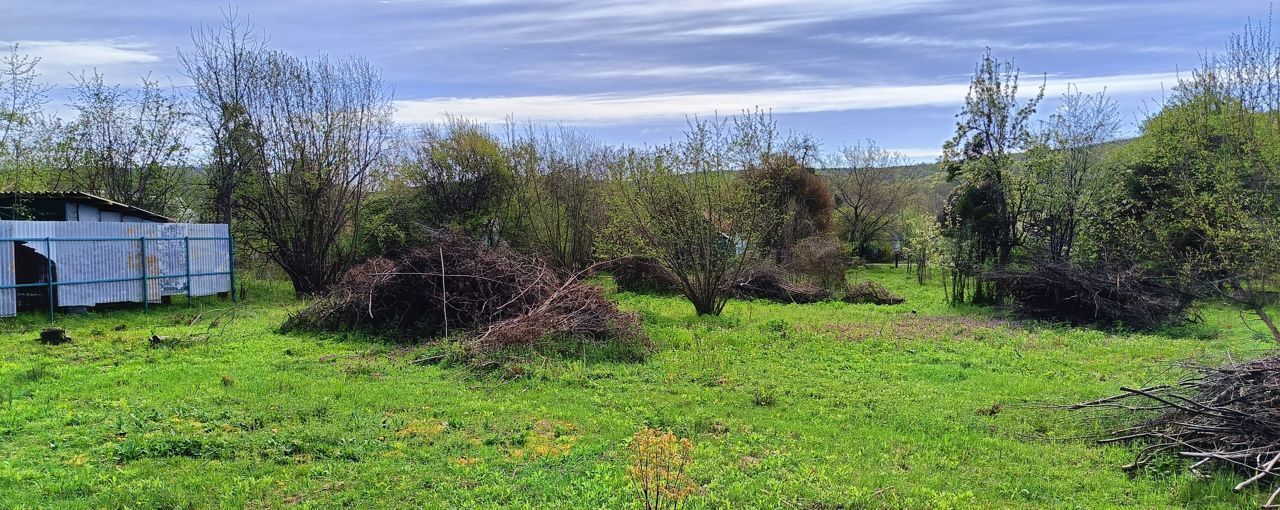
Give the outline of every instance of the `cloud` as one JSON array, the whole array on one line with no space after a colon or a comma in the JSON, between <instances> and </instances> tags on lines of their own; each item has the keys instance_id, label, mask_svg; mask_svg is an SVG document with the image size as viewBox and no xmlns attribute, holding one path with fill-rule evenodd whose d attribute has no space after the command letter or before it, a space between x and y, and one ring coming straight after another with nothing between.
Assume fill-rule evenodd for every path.
<instances>
[{"instance_id":1,"label":"cloud","mask_svg":"<svg viewBox=\"0 0 1280 510\"><path fill-rule=\"evenodd\" d=\"M757 82L797 84L802 83L814 83L820 80L816 77L783 71L767 66L752 64L719 64L703 65L669 64L641 65L619 65L611 63L606 63L598 66L586 66L560 65L552 67L541 67L524 70L514 73L519 76L528 76L565 81L575 81L587 79L608 80L626 79L631 80L677 81L708 78L738 82Z\"/></svg>"},{"instance_id":2,"label":"cloud","mask_svg":"<svg viewBox=\"0 0 1280 510\"><path fill-rule=\"evenodd\" d=\"M818 23L872 19L885 16L928 13L945 6L947 0L812 0L801 2L790 0L730 0L708 1L669 0L549 0L525 2L511 2L480 0L386 0L381 3L383 8L399 10L403 16L411 16L411 9L484 6L489 8L464 11L462 17L427 21L431 29L421 31L422 37L412 44L420 49L480 44L518 45L595 42L606 44L646 42L689 42L709 39L751 37L783 32L796 27Z\"/></svg>"},{"instance_id":3,"label":"cloud","mask_svg":"<svg viewBox=\"0 0 1280 510\"><path fill-rule=\"evenodd\" d=\"M583 125L615 125L682 118L687 115L734 114L742 110L759 106L781 114L883 109L909 107L938 107L959 105L969 89L967 83L914 85L867 85L766 89L724 92L686 92L635 94L607 93L603 94L475 97L449 97L401 100L395 102L397 122L416 123L435 121L447 114L469 117L478 121L496 123L510 117L538 122L562 122ZM1073 78L1055 77L1047 81L1047 91L1051 94L1064 89L1069 82L1084 92L1106 90L1112 94L1154 93L1178 81L1175 73L1156 73ZM1024 75L1024 88L1038 81Z\"/></svg>"},{"instance_id":4,"label":"cloud","mask_svg":"<svg viewBox=\"0 0 1280 510\"><path fill-rule=\"evenodd\" d=\"M80 68L98 66L129 64L144 64L160 62L162 58L151 51L151 45L127 40L114 39L69 41L59 40L27 40L2 42L7 46L17 43L20 52L40 58L42 65L66 68Z\"/></svg>"},{"instance_id":5,"label":"cloud","mask_svg":"<svg viewBox=\"0 0 1280 510\"><path fill-rule=\"evenodd\" d=\"M1040 41L1022 42L977 38L973 39L933 37L898 33L885 35L858 35L850 36L831 34L816 36L815 40L835 41L850 44L866 46L910 49L915 48L970 50L980 50L986 47L1013 50L1053 51L1110 51L1136 53L1165 53L1186 52L1186 49L1172 46L1108 43L1096 43L1073 41Z\"/></svg>"}]
</instances>

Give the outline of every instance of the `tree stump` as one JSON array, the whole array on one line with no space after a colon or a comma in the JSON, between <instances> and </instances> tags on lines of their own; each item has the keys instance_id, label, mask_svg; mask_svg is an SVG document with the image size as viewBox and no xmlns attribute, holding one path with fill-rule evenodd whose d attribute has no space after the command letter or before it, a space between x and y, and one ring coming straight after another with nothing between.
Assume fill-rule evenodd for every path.
<instances>
[{"instance_id":1,"label":"tree stump","mask_svg":"<svg viewBox=\"0 0 1280 510\"><path fill-rule=\"evenodd\" d=\"M39 341L44 344L49 345L59 345L65 343L70 342L71 338L67 336L65 330L61 328L51 328L53 327L43 329L40 334Z\"/></svg>"}]
</instances>

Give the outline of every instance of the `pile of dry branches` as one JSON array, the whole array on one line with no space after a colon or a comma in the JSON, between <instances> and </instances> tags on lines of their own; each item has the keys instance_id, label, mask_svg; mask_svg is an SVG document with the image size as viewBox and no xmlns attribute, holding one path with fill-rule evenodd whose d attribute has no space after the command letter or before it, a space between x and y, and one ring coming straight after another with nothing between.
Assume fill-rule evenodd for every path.
<instances>
[{"instance_id":1,"label":"pile of dry branches","mask_svg":"<svg viewBox=\"0 0 1280 510\"><path fill-rule=\"evenodd\" d=\"M426 337L461 333L470 348L487 353L509 346L530 344L551 336L566 336L592 343L619 341L647 348L649 343L637 315L620 311L599 287L589 285L573 274L566 278L535 259L523 256L504 248L491 248L461 233L445 230L430 230L424 244L392 259L379 257L352 268L330 294L288 320L283 330L362 330L414 340Z\"/></svg>"},{"instance_id":2,"label":"pile of dry branches","mask_svg":"<svg viewBox=\"0 0 1280 510\"><path fill-rule=\"evenodd\" d=\"M900 304L906 302L904 298L890 291L881 284L870 280L866 280L848 287L842 300L848 303L866 303L878 305L889 305Z\"/></svg>"},{"instance_id":3,"label":"pile of dry branches","mask_svg":"<svg viewBox=\"0 0 1280 510\"><path fill-rule=\"evenodd\" d=\"M611 273L619 291L643 293L648 292L663 293L680 292L680 284L676 276L654 259L641 257L628 257L612 262L608 269Z\"/></svg>"},{"instance_id":4,"label":"pile of dry branches","mask_svg":"<svg viewBox=\"0 0 1280 510\"><path fill-rule=\"evenodd\" d=\"M1147 329L1183 320L1192 302L1191 296L1174 287L1130 269L1103 268L1093 269L1062 263L1038 263L1033 268L1024 270L1010 270L988 274L989 278L1008 291L1015 313L1026 317L1067 322L1074 324L1112 324L1121 323L1131 327Z\"/></svg>"},{"instance_id":5,"label":"pile of dry branches","mask_svg":"<svg viewBox=\"0 0 1280 510\"><path fill-rule=\"evenodd\" d=\"M1216 368L1199 365L1190 366L1194 375L1176 384L1138 389L1122 388L1123 394L1074 405L1072 409L1112 410L1124 413L1158 413L1134 426L1115 431L1103 439L1104 443L1141 441L1147 444L1127 470L1149 465L1163 454L1172 453L1195 460L1190 467L1193 473L1204 475L1204 468L1214 466L1236 470L1251 475L1234 488L1238 490L1280 474L1280 355ZM1279 508L1280 487L1271 493L1263 508Z\"/></svg>"},{"instance_id":6,"label":"pile of dry branches","mask_svg":"<svg viewBox=\"0 0 1280 510\"><path fill-rule=\"evenodd\" d=\"M793 281L789 274L784 270L775 266L761 264L744 270L740 277L732 282L729 290L731 297L741 299L763 299L777 302L805 304L827 300L832 297L827 290L818 285Z\"/></svg>"}]
</instances>

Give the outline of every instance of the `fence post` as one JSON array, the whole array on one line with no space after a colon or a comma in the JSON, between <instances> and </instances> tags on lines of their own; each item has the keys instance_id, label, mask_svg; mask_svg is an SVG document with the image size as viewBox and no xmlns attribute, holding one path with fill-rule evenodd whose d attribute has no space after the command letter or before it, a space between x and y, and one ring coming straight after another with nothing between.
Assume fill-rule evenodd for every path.
<instances>
[{"instance_id":1,"label":"fence post","mask_svg":"<svg viewBox=\"0 0 1280 510\"><path fill-rule=\"evenodd\" d=\"M146 236L139 237L141 259L142 273L141 282L142 280L142 299L144 306L144 313L149 311L149 301L148 276L146 238Z\"/></svg>"},{"instance_id":2,"label":"fence post","mask_svg":"<svg viewBox=\"0 0 1280 510\"><path fill-rule=\"evenodd\" d=\"M186 285L187 301L188 307L192 306L192 296L191 263L190 258L191 254L190 247L190 240L189 235L184 236L185 264Z\"/></svg>"},{"instance_id":3,"label":"fence post","mask_svg":"<svg viewBox=\"0 0 1280 510\"><path fill-rule=\"evenodd\" d=\"M228 242L230 281L230 294L233 303L238 301L237 295L236 284L237 283L235 261L235 248L233 236L231 234L229 230L228 233L227 242Z\"/></svg>"},{"instance_id":4,"label":"fence post","mask_svg":"<svg viewBox=\"0 0 1280 510\"><path fill-rule=\"evenodd\" d=\"M56 312L55 297L54 293L55 289L54 283L51 241L50 237L45 237L46 251L46 277L49 305L49 309L50 323L56 320Z\"/></svg>"}]
</instances>

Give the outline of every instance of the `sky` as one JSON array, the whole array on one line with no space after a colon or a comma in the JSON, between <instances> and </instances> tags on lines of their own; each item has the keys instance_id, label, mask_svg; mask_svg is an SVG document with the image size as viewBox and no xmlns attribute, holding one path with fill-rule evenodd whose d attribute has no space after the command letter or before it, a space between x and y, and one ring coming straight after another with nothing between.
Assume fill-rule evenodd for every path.
<instances>
[{"instance_id":1,"label":"sky","mask_svg":"<svg viewBox=\"0 0 1280 510\"><path fill-rule=\"evenodd\" d=\"M96 69L109 81L134 86L144 75L178 88L188 85L176 56L180 48L191 46L191 31L220 21L229 9L267 35L269 47L300 55L361 56L380 68L394 92L397 121L405 124L438 121L447 113L498 125L506 119L579 126L611 144L661 143L679 137L689 115L726 115L757 107L773 111L782 128L813 134L829 150L870 139L920 161L935 158L950 134L975 63L988 46L997 57L1016 60L1026 94L1045 82L1047 98L1040 111L1045 115L1071 83L1086 93L1104 90L1120 103L1131 135L1177 80L1250 20L1269 16L1270 3L1259 0L1068 0L640 0L285 0L240 2L180 0L0 0L0 45L18 43L21 52L40 57L41 79L53 86L51 109L65 108L66 89L80 72Z\"/></svg>"}]
</instances>

